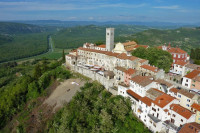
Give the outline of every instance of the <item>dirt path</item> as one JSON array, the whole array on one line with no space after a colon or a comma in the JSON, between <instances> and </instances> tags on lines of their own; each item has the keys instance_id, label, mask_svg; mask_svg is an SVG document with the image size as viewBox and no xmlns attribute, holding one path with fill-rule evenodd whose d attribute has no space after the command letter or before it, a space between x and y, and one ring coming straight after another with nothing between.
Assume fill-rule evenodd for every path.
<instances>
[{"instance_id":1,"label":"dirt path","mask_svg":"<svg viewBox=\"0 0 200 133\"><path fill-rule=\"evenodd\" d=\"M28 133L32 133L43 132L45 127L46 127L46 122L53 117L54 114L61 108L62 108L65 103L70 101L77 91L80 91L80 87L82 87L85 83L85 81L81 81L80 79L68 79L58 84L56 83L49 88L50 91L51 89L49 97L45 98L45 100L37 107L33 109L29 116L29 120L26 123L27 127L26 128L26 132ZM72 84L73 81L75 84ZM79 84L76 84L77 82Z\"/></svg>"},{"instance_id":2,"label":"dirt path","mask_svg":"<svg viewBox=\"0 0 200 133\"><path fill-rule=\"evenodd\" d=\"M52 93L44 102L43 104L46 104L50 106L54 106L54 110L63 106L64 103L69 102L76 93L78 91L80 91L80 87L82 87L85 83L85 81L81 81L80 79L69 79L65 81L60 84ZM72 84L72 82L75 82L75 84ZM77 83L79 84L76 84Z\"/></svg>"}]
</instances>

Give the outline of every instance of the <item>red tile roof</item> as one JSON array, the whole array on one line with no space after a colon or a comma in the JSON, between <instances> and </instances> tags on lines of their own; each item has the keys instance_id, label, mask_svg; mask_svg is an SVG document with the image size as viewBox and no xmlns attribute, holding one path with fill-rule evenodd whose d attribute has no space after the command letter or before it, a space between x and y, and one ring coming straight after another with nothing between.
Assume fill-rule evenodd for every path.
<instances>
[{"instance_id":1,"label":"red tile roof","mask_svg":"<svg viewBox=\"0 0 200 133\"><path fill-rule=\"evenodd\" d=\"M106 48L106 46L107 45L104 44L96 46L97 47Z\"/></svg>"},{"instance_id":2,"label":"red tile roof","mask_svg":"<svg viewBox=\"0 0 200 133\"><path fill-rule=\"evenodd\" d=\"M129 89L128 91L127 89L127 93L132 96L132 97L138 101L139 101L140 98L141 100L141 96L137 94L131 90Z\"/></svg>"},{"instance_id":3,"label":"red tile roof","mask_svg":"<svg viewBox=\"0 0 200 133\"><path fill-rule=\"evenodd\" d=\"M187 119L188 119L195 113L193 113L189 110L183 107L178 104L172 104L171 106L170 104L170 109L182 116Z\"/></svg>"},{"instance_id":4,"label":"red tile roof","mask_svg":"<svg viewBox=\"0 0 200 133\"><path fill-rule=\"evenodd\" d=\"M166 112L170 111L168 109L164 109L165 113Z\"/></svg>"},{"instance_id":5,"label":"red tile roof","mask_svg":"<svg viewBox=\"0 0 200 133\"><path fill-rule=\"evenodd\" d=\"M125 74L131 75L137 72L135 71L137 70L130 68L124 72L127 73Z\"/></svg>"},{"instance_id":6,"label":"red tile roof","mask_svg":"<svg viewBox=\"0 0 200 133\"><path fill-rule=\"evenodd\" d=\"M164 93L163 94L157 97L153 102L153 103L162 108L169 104L169 103L175 99L175 98L171 96Z\"/></svg>"},{"instance_id":7,"label":"red tile roof","mask_svg":"<svg viewBox=\"0 0 200 133\"><path fill-rule=\"evenodd\" d=\"M184 61L177 60L176 63L173 64L179 64L177 65L183 66L187 64L188 64L188 62L184 62Z\"/></svg>"},{"instance_id":8,"label":"red tile roof","mask_svg":"<svg viewBox=\"0 0 200 133\"><path fill-rule=\"evenodd\" d=\"M151 77L136 75L138 76L134 76L131 80L136 83L144 87L148 85L154 81L149 78Z\"/></svg>"},{"instance_id":9,"label":"red tile roof","mask_svg":"<svg viewBox=\"0 0 200 133\"><path fill-rule=\"evenodd\" d=\"M196 70L193 70L193 71L186 75L185 77L191 79L192 79L199 75L200 73L200 71Z\"/></svg>"},{"instance_id":10,"label":"red tile roof","mask_svg":"<svg viewBox=\"0 0 200 133\"><path fill-rule=\"evenodd\" d=\"M180 129L178 133L199 133L200 131L200 124L196 123L197 122L193 122L191 123L187 123Z\"/></svg>"},{"instance_id":11,"label":"red tile roof","mask_svg":"<svg viewBox=\"0 0 200 133\"><path fill-rule=\"evenodd\" d=\"M190 106L193 108L197 110L198 111L200 111L200 105L196 103L194 103Z\"/></svg>"},{"instance_id":12,"label":"red tile roof","mask_svg":"<svg viewBox=\"0 0 200 133\"><path fill-rule=\"evenodd\" d=\"M176 93L180 90L176 88L171 88L169 91Z\"/></svg>"},{"instance_id":13,"label":"red tile roof","mask_svg":"<svg viewBox=\"0 0 200 133\"><path fill-rule=\"evenodd\" d=\"M123 43L124 46L135 45L136 45L138 44L134 41L131 41Z\"/></svg>"},{"instance_id":14,"label":"red tile roof","mask_svg":"<svg viewBox=\"0 0 200 133\"><path fill-rule=\"evenodd\" d=\"M168 50L168 52L173 53L183 54L187 53L187 52L179 48L174 48L170 47Z\"/></svg>"},{"instance_id":15,"label":"red tile roof","mask_svg":"<svg viewBox=\"0 0 200 133\"><path fill-rule=\"evenodd\" d=\"M140 67L151 71L156 72L159 70L157 69L159 68L148 65L143 65Z\"/></svg>"},{"instance_id":16,"label":"red tile roof","mask_svg":"<svg viewBox=\"0 0 200 133\"><path fill-rule=\"evenodd\" d=\"M138 62L143 63L148 60L145 59L143 59Z\"/></svg>"},{"instance_id":17,"label":"red tile roof","mask_svg":"<svg viewBox=\"0 0 200 133\"><path fill-rule=\"evenodd\" d=\"M151 106L151 104L153 100L145 96L145 97L140 98L139 100L144 103L148 106Z\"/></svg>"}]
</instances>

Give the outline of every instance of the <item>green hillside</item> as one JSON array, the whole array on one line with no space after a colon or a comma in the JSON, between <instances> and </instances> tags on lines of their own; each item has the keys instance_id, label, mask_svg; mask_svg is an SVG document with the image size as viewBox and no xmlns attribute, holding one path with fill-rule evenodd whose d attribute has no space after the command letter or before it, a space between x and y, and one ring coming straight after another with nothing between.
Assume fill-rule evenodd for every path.
<instances>
[{"instance_id":1,"label":"green hillside","mask_svg":"<svg viewBox=\"0 0 200 133\"><path fill-rule=\"evenodd\" d=\"M55 27L42 27L28 24L24 24L8 22L0 22L0 63L2 62L9 61L21 58L28 57L46 52L48 50L47 37L50 33L51 31L55 31Z\"/></svg>"},{"instance_id":2,"label":"green hillside","mask_svg":"<svg viewBox=\"0 0 200 133\"><path fill-rule=\"evenodd\" d=\"M32 34L24 34L20 35L12 36L7 39L5 38L1 39L0 44L0 63L6 61L14 60L16 59L33 56L34 55L38 55L38 54L46 52L48 47L47 40L47 33L36 33Z\"/></svg>"},{"instance_id":3,"label":"green hillside","mask_svg":"<svg viewBox=\"0 0 200 133\"><path fill-rule=\"evenodd\" d=\"M46 27L42 27L34 25L26 24L19 23L5 22L0 22L0 34L18 34L33 33L39 33L48 31L51 30Z\"/></svg>"},{"instance_id":4,"label":"green hillside","mask_svg":"<svg viewBox=\"0 0 200 133\"><path fill-rule=\"evenodd\" d=\"M87 26L80 26L69 28L64 29L56 33L53 37L54 42L57 48L73 48L81 46L86 42L93 42L91 43L100 42L98 41L105 43L105 36L106 28L111 26L100 26L91 25ZM113 28L115 28L115 41L117 42L122 41L126 41L128 38L129 40L129 35L132 34L142 31L149 29L147 28L149 27L141 26L122 25L114 25Z\"/></svg>"},{"instance_id":5,"label":"green hillside","mask_svg":"<svg viewBox=\"0 0 200 133\"><path fill-rule=\"evenodd\" d=\"M180 29L168 30L161 30L153 29L144 31L139 33L133 34L131 38L134 39L138 40L139 43L142 44L153 46L156 45L162 45L165 43L169 44L170 42L172 47L173 46L175 47L177 46L189 52L191 48L195 48L200 46L200 29L198 28L178 28Z\"/></svg>"}]
</instances>

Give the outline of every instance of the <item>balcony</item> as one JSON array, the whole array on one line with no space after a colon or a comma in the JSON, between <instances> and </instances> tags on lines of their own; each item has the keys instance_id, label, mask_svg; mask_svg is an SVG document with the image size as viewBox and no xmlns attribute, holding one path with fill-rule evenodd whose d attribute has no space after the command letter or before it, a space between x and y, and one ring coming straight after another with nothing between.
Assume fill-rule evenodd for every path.
<instances>
[{"instance_id":1,"label":"balcony","mask_svg":"<svg viewBox=\"0 0 200 133\"><path fill-rule=\"evenodd\" d=\"M181 129L180 128L180 127L175 126L172 122L169 121L171 120L167 120L163 122L163 124L167 129L171 129L175 131L176 132Z\"/></svg>"},{"instance_id":2,"label":"balcony","mask_svg":"<svg viewBox=\"0 0 200 133\"><path fill-rule=\"evenodd\" d=\"M156 123L160 122L161 120L156 117L155 118L152 114L148 114L148 115L150 118L151 119Z\"/></svg>"}]
</instances>

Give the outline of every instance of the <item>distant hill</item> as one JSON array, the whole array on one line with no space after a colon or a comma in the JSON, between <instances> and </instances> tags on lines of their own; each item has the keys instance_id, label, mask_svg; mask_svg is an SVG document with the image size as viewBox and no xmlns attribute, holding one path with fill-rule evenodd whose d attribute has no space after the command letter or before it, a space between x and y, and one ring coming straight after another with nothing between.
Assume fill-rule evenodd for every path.
<instances>
[{"instance_id":1,"label":"distant hill","mask_svg":"<svg viewBox=\"0 0 200 133\"><path fill-rule=\"evenodd\" d=\"M170 42L172 47L173 46L175 47L177 46L189 52L191 48L200 47L200 28L178 28L180 29L168 30L162 30L152 29L144 31L139 33L133 34L131 38L134 39L135 39L141 44L143 44L153 46L157 45L162 45L167 42L167 46Z\"/></svg>"},{"instance_id":2,"label":"distant hill","mask_svg":"<svg viewBox=\"0 0 200 133\"><path fill-rule=\"evenodd\" d=\"M54 29L49 27L44 27L35 25L27 24L18 23L8 22L0 22L0 34L19 34L34 33L40 33L50 31Z\"/></svg>"},{"instance_id":3,"label":"distant hill","mask_svg":"<svg viewBox=\"0 0 200 133\"><path fill-rule=\"evenodd\" d=\"M30 24L46 26L66 27L84 26L89 25L96 25L100 26L105 25L112 25L110 26L117 25L135 25L146 26L154 28L167 29L173 29L181 27L191 27L200 26L200 23L195 23L191 24L187 23L181 23L163 22L146 22L132 21L126 22L120 21L122 22L112 21L101 22L95 21L69 21L51 20L29 20L25 21L14 21L16 22Z\"/></svg>"},{"instance_id":4,"label":"distant hill","mask_svg":"<svg viewBox=\"0 0 200 133\"><path fill-rule=\"evenodd\" d=\"M83 45L83 43L88 42L95 43L100 41L101 42L105 43L105 36L106 28L110 26L100 26L90 25L88 26L80 26L68 28L62 30L56 33L53 37L53 39L57 48L74 48L79 47ZM128 40L129 40L129 36L132 34L143 31L149 29L149 28L145 26L141 26L123 25L114 25L113 28L115 28L115 42L122 42Z\"/></svg>"}]
</instances>

